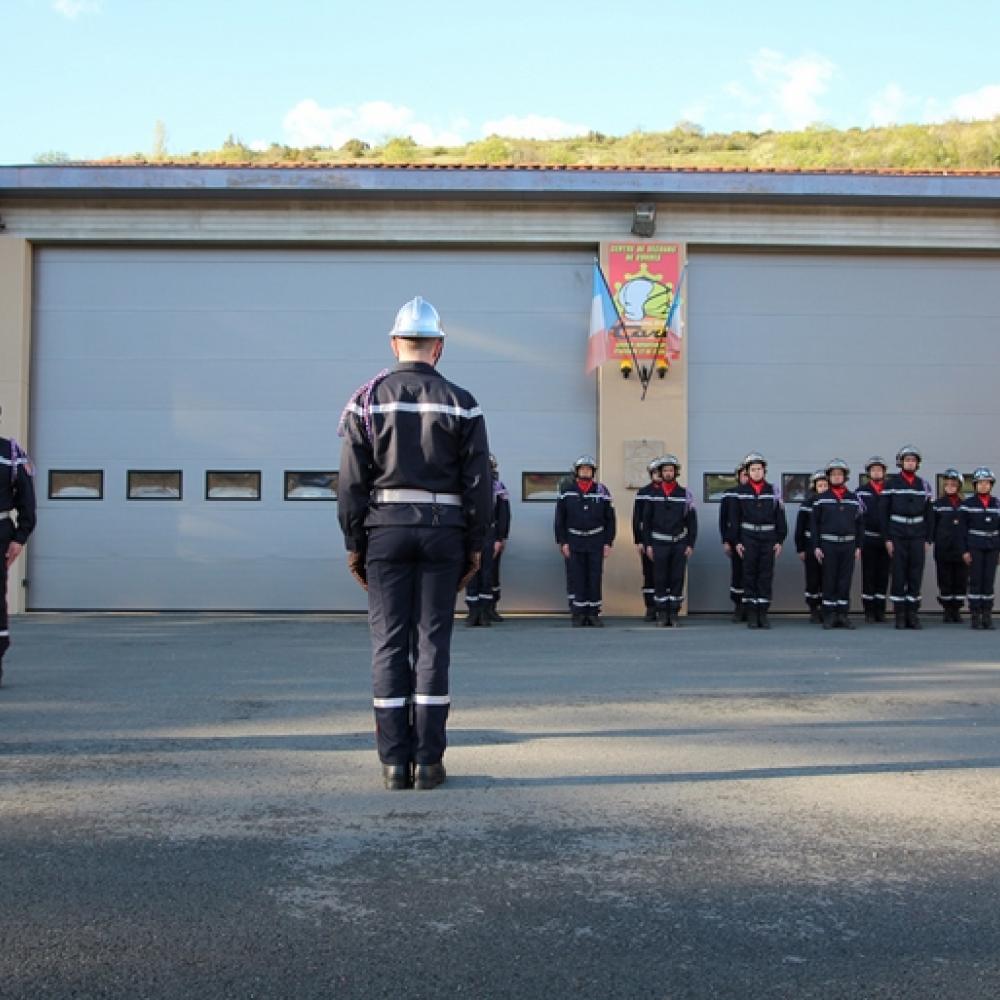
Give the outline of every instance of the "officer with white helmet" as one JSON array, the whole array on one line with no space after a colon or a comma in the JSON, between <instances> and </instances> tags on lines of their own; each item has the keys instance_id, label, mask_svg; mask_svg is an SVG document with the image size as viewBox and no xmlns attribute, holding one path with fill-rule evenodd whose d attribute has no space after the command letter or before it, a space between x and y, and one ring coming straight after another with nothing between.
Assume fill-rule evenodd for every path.
<instances>
[{"instance_id":1,"label":"officer with white helmet","mask_svg":"<svg viewBox=\"0 0 1000 1000\"><path fill-rule=\"evenodd\" d=\"M961 609L964 602L968 583L968 567L963 558L965 550L961 522L962 487L964 478L961 472L954 468L949 468L942 474L943 494L935 499L932 505L934 545L933 549L938 589L938 600L943 608L943 623L962 623Z\"/></svg>"},{"instance_id":2,"label":"officer with white helmet","mask_svg":"<svg viewBox=\"0 0 1000 1000\"><path fill-rule=\"evenodd\" d=\"M730 598L733 608L731 621L738 623L747 621L747 607L744 603L743 570L743 560L729 540L735 529L739 512L736 500L736 490L748 481L745 459L735 467L735 486L722 494L719 506L719 529L723 550L730 562Z\"/></svg>"},{"instance_id":3,"label":"officer with white helmet","mask_svg":"<svg viewBox=\"0 0 1000 1000\"><path fill-rule=\"evenodd\" d=\"M996 479L988 467L982 466L973 472L974 494L966 498L960 507L964 544L964 559L970 570L968 593L972 629L994 630L992 615L994 599L994 585L1000 549L1000 502L992 494Z\"/></svg>"},{"instance_id":4,"label":"officer with white helmet","mask_svg":"<svg viewBox=\"0 0 1000 1000\"><path fill-rule=\"evenodd\" d=\"M591 455L581 455L573 464L574 478L564 485L556 504L554 526L556 542L566 562L568 599L574 627L587 626L604 627L601 619L603 562L610 554L616 531L616 517L611 495L606 486L596 480L597 462Z\"/></svg>"},{"instance_id":5,"label":"officer with white helmet","mask_svg":"<svg viewBox=\"0 0 1000 1000\"><path fill-rule=\"evenodd\" d=\"M743 560L744 602L747 606L747 623L749 628L770 629L768 614L771 602L775 561L780 552L787 533L787 524L783 502L777 489L766 480L767 463L765 457L757 452L750 452L744 460L749 480L735 490L732 520L729 524L727 540Z\"/></svg>"},{"instance_id":6,"label":"officer with white helmet","mask_svg":"<svg viewBox=\"0 0 1000 1000\"><path fill-rule=\"evenodd\" d=\"M888 597L891 559L886 549L881 520L882 495L885 487L885 478L888 466L885 459L878 455L867 458L864 469L868 480L857 488L856 494L862 506L863 525L862 566L862 601L866 623L884 622L886 601Z\"/></svg>"},{"instance_id":7,"label":"officer with white helmet","mask_svg":"<svg viewBox=\"0 0 1000 1000\"><path fill-rule=\"evenodd\" d=\"M847 486L849 467L842 459L836 458L828 463L825 470L830 488L813 502L811 516L811 532L815 556L822 566L823 598L823 629L836 628L854 629L849 617L850 591L854 562L860 558L863 534L861 507L858 498Z\"/></svg>"},{"instance_id":8,"label":"officer with white helmet","mask_svg":"<svg viewBox=\"0 0 1000 1000\"><path fill-rule=\"evenodd\" d=\"M921 452L914 445L906 445L899 449L896 458L898 473L888 478L881 497L881 520L886 549L892 560L890 601L894 604L896 629L921 629L919 614L926 549L931 544L933 528L931 504L932 492L928 483L917 474L921 460Z\"/></svg>"},{"instance_id":9,"label":"officer with white helmet","mask_svg":"<svg viewBox=\"0 0 1000 1000\"><path fill-rule=\"evenodd\" d=\"M492 494L486 424L480 407L469 392L443 378L435 369L443 351L445 335L437 312L429 302L418 296L400 308L390 335L397 366L381 372L352 395L341 418L342 449L339 484L339 519L345 537L350 571L369 594L369 618L372 640L376 736L385 785L390 789L432 789L445 780L446 721L450 703L448 675L456 593L477 569L491 514Z\"/></svg>"},{"instance_id":10,"label":"officer with white helmet","mask_svg":"<svg viewBox=\"0 0 1000 1000\"><path fill-rule=\"evenodd\" d=\"M661 482L648 501L649 505L644 524L644 538L647 556L654 562L654 574L656 617L658 625L669 628L680 624L679 614L683 601L684 579L688 560L697 541L697 515L691 493L676 481L682 465L674 454L665 454L657 460Z\"/></svg>"},{"instance_id":11,"label":"officer with white helmet","mask_svg":"<svg viewBox=\"0 0 1000 1000\"><path fill-rule=\"evenodd\" d=\"M803 564L805 581L804 598L810 613L810 621L817 624L822 623L822 567L815 555L815 545L812 540L811 519L813 502L830 488L826 470L816 470L809 476L809 490L799 507L794 533L795 548Z\"/></svg>"},{"instance_id":12,"label":"officer with white helmet","mask_svg":"<svg viewBox=\"0 0 1000 1000\"><path fill-rule=\"evenodd\" d=\"M637 490L634 500L632 519L633 541L640 556L642 576L642 594L645 611L644 621L653 623L656 619L654 595L653 561L646 553L646 547L643 541L644 533L644 520L649 507L649 502L660 482L659 458L654 458L646 465L650 482Z\"/></svg>"}]
</instances>

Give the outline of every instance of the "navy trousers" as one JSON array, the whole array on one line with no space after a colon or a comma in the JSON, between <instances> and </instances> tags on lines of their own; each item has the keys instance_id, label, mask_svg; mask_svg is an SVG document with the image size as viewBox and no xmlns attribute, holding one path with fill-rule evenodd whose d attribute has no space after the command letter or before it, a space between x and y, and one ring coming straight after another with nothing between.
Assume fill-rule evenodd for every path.
<instances>
[{"instance_id":1,"label":"navy trousers","mask_svg":"<svg viewBox=\"0 0 1000 1000\"><path fill-rule=\"evenodd\" d=\"M598 548L575 549L571 547L567 565L568 598L571 612L576 615L595 616L601 611L602 598L603 545Z\"/></svg>"},{"instance_id":2,"label":"navy trousers","mask_svg":"<svg viewBox=\"0 0 1000 1000\"><path fill-rule=\"evenodd\" d=\"M882 539L873 542L866 539L862 549L862 598L864 606L884 611L889 588L890 568L891 561Z\"/></svg>"},{"instance_id":3,"label":"navy trousers","mask_svg":"<svg viewBox=\"0 0 1000 1000\"><path fill-rule=\"evenodd\" d=\"M654 560L655 604L658 611L672 610L678 612L683 601L684 578L687 565L686 541L665 544L653 543Z\"/></svg>"},{"instance_id":4,"label":"navy trousers","mask_svg":"<svg viewBox=\"0 0 1000 1000\"><path fill-rule=\"evenodd\" d=\"M744 541L744 555L742 563L744 595L743 599L746 604L756 607L765 612L771 604L775 562L774 541L759 541L752 538Z\"/></svg>"},{"instance_id":5,"label":"navy trousers","mask_svg":"<svg viewBox=\"0 0 1000 1000\"><path fill-rule=\"evenodd\" d=\"M729 554L731 571L730 594L730 599L734 605L738 605L744 600L743 573L743 560L734 549Z\"/></svg>"},{"instance_id":6,"label":"navy trousers","mask_svg":"<svg viewBox=\"0 0 1000 1000\"><path fill-rule=\"evenodd\" d=\"M3 525L9 525L9 520L5 519L0 522L0 663L10 645L8 612L7 605L7 585L6 552L10 541Z\"/></svg>"},{"instance_id":7,"label":"navy trousers","mask_svg":"<svg viewBox=\"0 0 1000 1000\"><path fill-rule=\"evenodd\" d=\"M829 612L848 613L850 603L850 592L854 566L856 549L854 543L823 542L822 549L824 557L822 565L822 602L824 611Z\"/></svg>"},{"instance_id":8,"label":"navy trousers","mask_svg":"<svg viewBox=\"0 0 1000 1000\"><path fill-rule=\"evenodd\" d=\"M465 563L465 547L462 529L450 527L383 526L369 529L367 564L376 735L379 758L384 764L433 764L440 761L446 748L446 722L450 704L448 680L456 591Z\"/></svg>"},{"instance_id":9,"label":"navy trousers","mask_svg":"<svg viewBox=\"0 0 1000 1000\"><path fill-rule=\"evenodd\" d=\"M465 596L466 604L470 611L490 607L494 602L493 580L494 568L494 558L493 554L494 540L493 534L489 532L481 554L481 562L480 569L470 580L466 587Z\"/></svg>"},{"instance_id":10,"label":"navy trousers","mask_svg":"<svg viewBox=\"0 0 1000 1000\"><path fill-rule=\"evenodd\" d=\"M653 609L655 602L655 586L653 561L642 551L641 556L642 584L642 593L644 606L646 610Z\"/></svg>"},{"instance_id":11,"label":"navy trousers","mask_svg":"<svg viewBox=\"0 0 1000 1000\"><path fill-rule=\"evenodd\" d=\"M921 591L926 552L924 538L894 538L893 543L894 551L892 559L891 574L892 579L890 599L896 606L905 601L908 606L919 608L921 600Z\"/></svg>"},{"instance_id":12,"label":"navy trousers","mask_svg":"<svg viewBox=\"0 0 1000 1000\"><path fill-rule=\"evenodd\" d=\"M994 584L998 561L998 550L971 549L972 560L968 580L968 597L970 609L975 609L983 611L992 610L994 601Z\"/></svg>"}]
</instances>

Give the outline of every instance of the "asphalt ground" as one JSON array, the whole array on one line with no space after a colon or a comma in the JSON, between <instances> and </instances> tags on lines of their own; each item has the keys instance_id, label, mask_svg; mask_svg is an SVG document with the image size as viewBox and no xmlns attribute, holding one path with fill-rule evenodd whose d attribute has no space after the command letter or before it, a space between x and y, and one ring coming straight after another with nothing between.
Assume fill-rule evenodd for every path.
<instances>
[{"instance_id":1,"label":"asphalt ground","mask_svg":"<svg viewBox=\"0 0 1000 1000\"><path fill-rule=\"evenodd\" d=\"M751 631L720 619L692 619L675 631L614 619L605 630L571 630L564 619L516 619L490 629L455 628L447 785L430 792L382 791L372 734L367 628L359 617L39 616L16 618L0 701L0 997L5 998L657 998L875 998L996 1000L1000 990L1000 635L930 621L922 633L869 625L848 634L777 617L771 632Z\"/></svg>"}]
</instances>

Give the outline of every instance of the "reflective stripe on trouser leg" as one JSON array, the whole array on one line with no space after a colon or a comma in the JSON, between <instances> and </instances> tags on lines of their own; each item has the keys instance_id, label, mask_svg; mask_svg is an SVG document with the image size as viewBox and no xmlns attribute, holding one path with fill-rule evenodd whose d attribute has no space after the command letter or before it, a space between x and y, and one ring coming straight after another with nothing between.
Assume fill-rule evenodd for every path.
<instances>
[{"instance_id":1,"label":"reflective stripe on trouser leg","mask_svg":"<svg viewBox=\"0 0 1000 1000\"><path fill-rule=\"evenodd\" d=\"M822 569L821 565L812 553L807 550L803 561L805 581L805 598L807 606L814 611L820 604L822 597Z\"/></svg>"},{"instance_id":2,"label":"reflective stripe on trouser leg","mask_svg":"<svg viewBox=\"0 0 1000 1000\"><path fill-rule=\"evenodd\" d=\"M744 541L743 573L744 601L762 610L766 610L771 602L775 559L773 550L774 542L763 542L750 539Z\"/></svg>"},{"instance_id":3,"label":"reflective stripe on trouser leg","mask_svg":"<svg viewBox=\"0 0 1000 1000\"><path fill-rule=\"evenodd\" d=\"M998 560L998 554L996 550L983 550L971 549L972 562L970 569L968 584L969 604L970 608L988 609L992 608L994 599L994 583Z\"/></svg>"},{"instance_id":4,"label":"reflective stripe on trouser leg","mask_svg":"<svg viewBox=\"0 0 1000 1000\"><path fill-rule=\"evenodd\" d=\"M730 599L735 604L739 604L743 599L744 595L743 572L743 559L733 550L730 554L731 579L730 586Z\"/></svg>"},{"instance_id":5,"label":"reflective stripe on trouser leg","mask_svg":"<svg viewBox=\"0 0 1000 1000\"><path fill-rule=\"evenodd\" d=\"M7 572L5 560L7 544L0 542L0 661L10 645L8 612L7 607Z\"/></svg>"},{"instance_id":6,"label":"reflective stripe on trouser leg","mask_svg":"<svg viewBox=\"0 0 1000 1000\"><path fill-rule=\"evenodd\" d=\"M665 609L669 607L676 610L683 601L684 578L687 561L685 554L686 542L659 544L654 543L654 569L655 601L658 609Z\"/></svg>"},{"instance_id":7,"label":"reflective stripe on trouser leg","mask_svg":"<svg viewBox=\"0 0 1000 1000\"><path fill-rule=\"evenodd\" d=\"M567 570L570 580L569 593L573 595L570 604L571 611L575 614L592 615L598 613L601 607L601 579L603 556L603 547L595 551L588 549L571 549Z\"/></svg>"},{"instance_id":8,"label":"reflective stripe on trouser leg","mask_svg":"<svg viewBox=\"0 0 1000 1000\"><path fill-rule=\"evenodd\" d=\"M822 565L823 593L823 606L829 608L834 607L841 612L849 609L850 590L854 563L855 548L852 544L822 543L824 558Z\"/></svg>"},{"instance_id":9,"label":"reflective stripe on trouser leg","mask_svg":"<svg viewBox=\"0 0 1000 1000\"><path fill-rule=\"evenodd\" d=\"M961 608L968 585L968 568L960 557L955 559L947 558L943 559L935 558L936 577L938 589L938 601L944 609L954 606Z\"/></svg>"},{"instance_id":10,"label":"reflective stripe on trouser leg","mask_svg":"<svg viewBox=\"0 0 1000 1000\"><path fill-rule=\"evenodd\" d=\"M465 598L468 608L482 608L492 602L493 558L493 547L494 539L492 533L489 533L481 553L480 569L470 579L466 586Z\"/></svg>"},{"instance_id":11,"label":"reflective stripe on trouser leg","mask_svg":"<svg viewBox=\"0 0 1000 1000\"><path fill-rule=\"evenodd\" d=\"M884 610L889 587L890 565L891 561L883 541L875 543L865 543L862 550L862 590L864 599L871 602L874 607Z\"/></svg>"},{"instance_id":12,"label":"reflective stripe on trouser leg","mask_svg":"<svg viewBox=\"0 0 1000 1000\"><path fill-rule=\"evenodd\" d=\"M373 653L373 681L378 752L383 763L404 764L411 760L434 764L444 752L447 704L415 706L416 694L447 697L451 634L454 617L455 588L465 560L461 529L387 526L370 529L368 553L369 611Z\"/></svg>"},{"instance_id":13,"label":"reflective stripe on trouser leg","mask_svg":"<svg viewBox=\"0 0 1000 1000\"><path fill-rule=\"evenodd\" d=\"M491 585L492 597L494 606L499 604L501 594L500 573L500 564L503 552L502 551L493 557L492 563L491 580Z\"/></svg>"},{"instance_id":14,"label":"reflective stripe on trouser leg","mask_svg":"<svg viewBox=\"0 0 1000 1000\"><path fill-rule=\"evenodd\" d=\"M654 607L655 602L654 598L655 590L653 561L643 552L641 556L642 582L642 593L644 605L647 611Z\"/></svg>"},{"instance_id":15,"label":"reflective stripe on trouser leg","mask_svg":"<svg viewBox=\"0 0 1000 1000\"><path fill-rule=\"evenodd\" d=\"M891 566L892 581L890 599L897 604L904 602L911 607L915 605L919 607L925 560L925 544L923 538L900 538L892 539L894 550Z\"/></svg>"}]
</instances>

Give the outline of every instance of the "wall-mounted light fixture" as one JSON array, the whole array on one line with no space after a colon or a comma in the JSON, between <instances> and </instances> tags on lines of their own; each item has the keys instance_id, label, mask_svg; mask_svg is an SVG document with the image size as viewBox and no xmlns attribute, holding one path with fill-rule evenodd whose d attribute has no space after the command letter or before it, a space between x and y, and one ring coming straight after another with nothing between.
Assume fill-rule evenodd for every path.
<instances>
[{"instance_id":1,"label":"wall-mounted light fixture","mask_svg":"<svg viewBox=\"0 0 1000 1000\"><path fill-rule=\"evenodd\" d=\"M632 373L632 363L628 360L622 360L620 363L620 368L621 374L624 379L628 379Z\"/></svg>"},{"instance_id":2,"label":"wall-mounted light fixture","mask_svg":"<svg viewBox=\"0 0 1000 1000\"><path fill-rule=\"evenodd\" d=\"M631 233L637 237L648 238L655 236L656 222L656 207L654 203L638 203L634 206Z\"/></svg>"}]
</instances>

